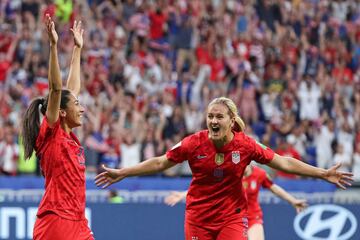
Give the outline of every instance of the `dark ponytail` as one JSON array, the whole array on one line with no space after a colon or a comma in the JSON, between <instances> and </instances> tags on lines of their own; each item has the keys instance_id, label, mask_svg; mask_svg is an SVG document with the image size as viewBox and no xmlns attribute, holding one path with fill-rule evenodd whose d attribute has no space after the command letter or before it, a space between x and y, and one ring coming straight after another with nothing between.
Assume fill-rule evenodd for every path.
<instances>
[{"instance_id":1,"label":"dark ponytail","mask_svg":"<svg viewBox=\"0 0 360 240\"><path fill-rule=\"evenodd\" d=\"M30 104L30 105L27 109L23 117L22 129L22 133L24 149L24 154L25 160L29 159L31 157L34 150L37 137L39 132L40 126L40 118L39 105L41 105L40 111L44 116L46 111L47 105L47 99L41 98L35 98Z\"/></svg>"},{"instance_id":2,"label":"dark ponytail","mask_svg":"<svg viewBox=\"0 0 360 240\"><path fill-rule=\"evenodd\" d=\"M24 154L25 160L31 157L33 152L35 149L36 140L39 133L40 127L40 111L45 116L47 108L48 102L48 97L44 98L35 98L30 104L23 117L22 131L24 150ZM61 92L60 109L66 109L71 93L68 89L63 89ZM40 109L39 113L39 107L41 105Z\"/></svg>"}]
</instances>

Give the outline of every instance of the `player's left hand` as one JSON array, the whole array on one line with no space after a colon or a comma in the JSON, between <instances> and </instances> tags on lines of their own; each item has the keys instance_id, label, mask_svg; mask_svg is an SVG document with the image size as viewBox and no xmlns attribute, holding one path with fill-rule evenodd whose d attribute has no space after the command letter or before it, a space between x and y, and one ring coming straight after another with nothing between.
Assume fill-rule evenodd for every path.
<instances>
[{"instance_id":1,"label":"player's left hand","mask_svg":"<svg viewBox=\"0 0 360 240\"><path fill-rule=\"evenodd\" d=\"M75 44L78 48L82 48L83 46L83 34L84 30L82 28L82 22L80 21L77 22L75 19L73 26L74 27L69 30L72 32L74 38L74 42Z\"/></svg>"},{"instance_id":2,"label":"player's left hand","mask_svg":"<svg viewBox=\"0 0 360 240\"><path fill-rule=\"evenodd\" d=\"M353 174L348 172L337 171L337 170L341 165L341 163L339 163L337 164L326 170L326 171L323 178L327 181L336 185L340 188L345 189L346 189L347 186L351 186L351 182L354 181L353 176Z\"/></svg>"},{"instance_id":3,"label":"player's left hand","mask_svg":"<svg viewBox=\"0 0 360 240\"><path fill-rule=\"evenodd\" d=\"M105 171L99 174L95 177L95 184L99 187L105 188L111 185L116 182L120 181L126 177L122 172L121 169L116 169L108 168L103 165L102 166L102 167Z\"/></svg>"}]
</instances>

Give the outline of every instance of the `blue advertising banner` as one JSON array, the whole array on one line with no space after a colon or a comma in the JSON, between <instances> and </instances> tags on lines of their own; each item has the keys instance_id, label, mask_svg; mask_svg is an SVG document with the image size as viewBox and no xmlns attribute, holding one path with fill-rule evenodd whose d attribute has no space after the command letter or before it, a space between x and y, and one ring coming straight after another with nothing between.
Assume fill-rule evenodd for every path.
<instances>
[{"instance_id":1,"label":"blue advertising banner","mask_svg":"<svg viewBox=\"0 0 360 240\"><path fill-rule=\"evenodd\" d=\"M170 207L160 203L130 203L120 204L98 203L87 204L86 214L96 239L101 240L115 239L130 240L180 240L184 239L183 229L184 213L185 204L179 204L173 207ZM297 215L294 210L290 205L283 203L277 204L263 204L265 235L267 240L288 239L295 240L300 239L323 240L360 240L360 234L359 225L360 221L360 206L355 204L346 204L342 205L334 204L315 204L310 206L303 212ZM25 203L1 202L0 207L0 239L31 239L33 226L37 209L36 203Z\"/></svg>"}]
</instances>

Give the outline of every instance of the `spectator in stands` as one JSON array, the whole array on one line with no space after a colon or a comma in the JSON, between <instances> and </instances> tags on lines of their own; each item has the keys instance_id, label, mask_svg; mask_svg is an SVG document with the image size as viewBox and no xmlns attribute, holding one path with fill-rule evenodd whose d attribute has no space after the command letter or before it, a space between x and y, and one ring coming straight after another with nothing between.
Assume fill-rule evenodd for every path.
<instances>
[{"instance_id":1,"label":"spectator in stands","mask_svg":"<svg viewBox=\"0 0 360 240\"><path fill-rule=\"evenodd\" d=\"M302 161L300 154L299 154L293 146L293 145L286 141L285 137L281 137L277 139L279 140L277 151L276 149L276 153L282 156L284 156L296 159L300 161ZM297 175L291 174L281 171L276 171L276 176L282 178L294 179L297 178Z\"/></svg>"},{"instance_id":2,"label":"spectator in stands","mask_svg":"<svg viewBox=\"0 0 360 240\"><path fill-rule=\"evenodd\" d=\"M333 159L333 163L336 164L341 163L342 166L340 167L341 171L351 171L351 166L352 162L351 155L346 152L344 148L344 144L340 142L337 142L335 145L335 151Z\"/></svg>"},{"instance_id":3,"label":"spectator in stands","mask_svg":"<svg viewBox=\"0 0 360 240\"><path fill-rule=\"evenodd\" d=\"M360 142L357 142L355 146L355 152L353 156L352 163L352 171L354 175L354 180L359 183L360 183Z\"/></svg>"},{"instance_id":4,"label":"spectator in stands","mask_svg":"<svg viewBox=\"0 0 360 240\"><path fill-rule=\"evenodd\" d=\"M192 170L193 180L190 186L185 219L185 239L189 240L195 237L210 239L247 239L247 220L246 216L247 204L245 193L242 189L242 179L246 166L253 160L263 164L267 164L271 167L291 173L319 178L330 182L344 189L351 184L352 174L338 171L340 164L334 166L329 169L316 168L291 157L284 157L274 153L271 149L257 142L243 133L246 125L238 115L236 106L231 99L223 97L214 99L207 107L207 130L198 132L187 137L174 146L164 155L152 158L132 167L117 169L113 169L103 166L105 171L95 178L96 185L104 188L127 177L149 174L163 171L187 160ZM217 210L212 210L215 204Z\"/></svg>"},{"instance_id":5,"label":"spectator in stands","mask_svg":"<svg viewBox=\"0 0 360 240\"><path fill-rule=\"evenodd\" d=\"M296 198L282 188L278 185L273 183L268 174L264 170L259 167L251 165L248 165L245 170L244 175L242 182L243 187L246 193L247 198L248 202L248 219L249 223L248 236L249 240L261 240L265 239L264 235L263 222L263 213L259 204L258 195L261 187L269 189L272 192L279 197L287 201L296 209L297 213L301 212L307 205L306 200ZM187 194L187 191L183 192L173 192L163 200L168 205L173 206L180 201L186 198Z\"/></svg>"},{"instance_id":6,"label":"spectator in stands","mask_svg":"<svg viewBox=\"0 0 360 240\"><path fill-rule=\"evenodd\" d=\"M11 34L10 27L8 24L2 23L0 29L1 27L0 42L0 47L2 51L0 51L0 85L4 85L4 83L11 68L14 55L20 36L17 35L19 34Z\"/></svg>"},{"instance_id":7,"label":"spectator in stands","mask_svg":"<svg viewBox=\"0 0 360 240\"><path fill-rule=\"evenodd\" d=\"M15 138L13 124L10 122L8 122L4 130L3 140L2 138L0 141L0 168L3 174L7 175L14 176L17 174L17 164L19 153L19 146Z\"/></svg>"},{"instance_id":8,"label":"spectator in stands","mask_svg":"<svg viewBox=\"0 0 360 240\"><path fill-rule=\"evenodd\" d=\"M68 79L66 83L67 89L62 89L62 84L57 51L58 35L55 29L55 24L48 14L45 21L50 45L49 74L49 95L45 98L37 98L32 101L24 116L23 129L23 137L25 152L25 159L30 158L34 150L40 161L42 173L45 178L45 193L39 206L33 234L33 239L94 239L85 216L85 162L83 149L79 141L71 130L82 125L81 119L84 109L77 98L81 88L80 79L80 57L83 44L83 30L80 22L75 22L71 30L75 44ZM40 112L45 116L40 125L39 108L41 104Z\"/></svg>"},{"instance_id":9,"label":"spectator in stands","mask_svg":"<svg viewBox=\"0 0 360 240\"><path fill-rule=\"evenodd\" d=\"M335 139L335 135L334 130L335 130L334 121L330 119L329 119L327 120L326 120L325 124L321 126L319 132L316 136L315 141L316 146L317 164L318 167L323 168L327 167L332 163L328 161L330 161L333 155L332 150L332 143Z\"/></svg>"}]
</instances>

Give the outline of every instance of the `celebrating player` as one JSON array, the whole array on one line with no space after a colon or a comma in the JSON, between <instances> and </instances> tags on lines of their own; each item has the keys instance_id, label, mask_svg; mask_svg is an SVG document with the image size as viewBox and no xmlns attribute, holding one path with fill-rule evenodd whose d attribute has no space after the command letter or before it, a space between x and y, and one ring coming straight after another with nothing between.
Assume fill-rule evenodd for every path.
<instances>
[{"instance_id":1,"label":"celebrating player","mask_svg":"<svg viewBox=\"0 0 360 240\"><path fill-rule=\"evenodd\" d=\"M93 239L92 233L88 226L85 216L85 162L83 149L77 137L72 133L72 129L82 125L81 118L85 109L81 106L77 97L80 91L80 57L83 44L83 30L80 22L75 22L71 30L75 42L66 89L63 89L58 60L57 51L58 37L53 20L46 14L46 24L50 45L50 53L48 77L49 83L49 93L47 97L34 99L25 113L23 123L23 132L25 152L25 159L29 158L34 150L40 161L42 173L45 178L45 193L40 203L34 228L33 239L50 240L83 240ZM41 113L45 116L40 125L39 105Z\"/></svg>"},{"instance_id":2,"label":"celebrating player","mask_svg":"<svg viewBox=\"0 0 360 240\"><path fill-rule=\"evenodd\" d=\"M327 169L318 168L289 157L284 157L276 154L270 149L258 143L243 133L245 126L238 114L236 106L232 100L221 96L211 101L207 108L207 130L200 131L184 138L164 155L149 159L132 167L117 169L103 167L105 171L96 176L95 183L104 188L127 177L149 174L160 172L188 159L193 178L188 191L185 219L185 240L195 239L204 240L237 239L247 239L247 203L245 193L242 187L242 178L246 167L252 160L286 172L324 179L342 188L346 188L352 180L352 173L338 172L339 164Z\"/></svg>"}]
</instances>

